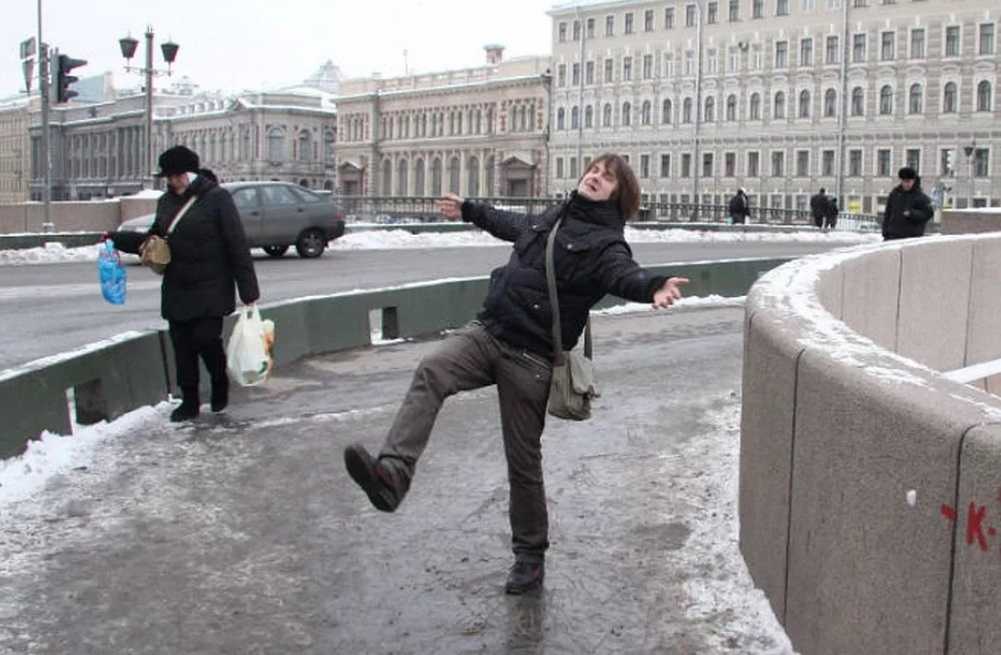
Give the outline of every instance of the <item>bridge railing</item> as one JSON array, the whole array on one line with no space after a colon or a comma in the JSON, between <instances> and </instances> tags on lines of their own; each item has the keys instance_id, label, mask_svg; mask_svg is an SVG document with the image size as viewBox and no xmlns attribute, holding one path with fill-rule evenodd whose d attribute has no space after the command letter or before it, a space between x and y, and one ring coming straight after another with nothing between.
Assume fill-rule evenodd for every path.
<instances>
[{"instance_id":1,"label":"bridge railing","mask_svg":"<svg viewBox=\"0 0 1001 655\"><path fill-rule=\"evenodd\" d=\"M362 222L390 223L407 222L439 222L443 220L436 206L437 198L424 196L342 196L335 199L350 220ZM654 202L641 204L637 219L645 221L687 223L730 223L727 204L666 203ZM750 222L756 224L813 226L813 219L809 210L762 207L752 207ZM538 214L563 201L556 198L524 197L476 197L469 200L490 204L498 208L530 214ZM839 229L851 231L878 231L879 225L876 215L842 212L838 218Z\"/></svg>"}]
</instances>

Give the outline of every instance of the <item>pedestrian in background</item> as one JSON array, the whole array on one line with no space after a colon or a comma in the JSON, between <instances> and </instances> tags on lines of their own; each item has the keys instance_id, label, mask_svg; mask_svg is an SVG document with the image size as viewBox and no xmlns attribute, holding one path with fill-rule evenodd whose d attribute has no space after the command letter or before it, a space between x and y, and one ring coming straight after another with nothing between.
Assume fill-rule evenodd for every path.
<instances>
[{"instance_id":1,"label":"pedestrian in background","mask_svg":"<svg viewBox=\"0 0 1001 655\"><path fill-rule=\"evenodd\" d=\"M810 208L815 226L820 229L825 229L830 210L830 202L825 193L825 188L821 187L818 192L810 198Z\"/></svg>"},{"instance_id":2,"label":"pedestrian in background","mask_svg":"<svg viewBox=\"0 0 1001 655\"><path fill-rule=\"evenodd\" d=\"M492 271L487 297L477 320L447 337L420 364L377 458L358 443L344 449L345 468L378 510L393 512L407 492L444 399L457 393L496 384L500 403L501 428L510 486L509 515L515 560L505 586L506 593L519 594L542 586L548 539L548 516L543 479L541 438L545 423L553 363L553 321L545 268L547 238L560 218L553 258L564 348L571 349L585 328L590 308L608 293L663 309L679 299L686 279L656 275L636 264L624 237L624 221L635 216L640 202L639 184L622 156L605 153L590 163L569 200L535 217L504 211L448 194L438 203L444 217L471 222L498 238L515 243L509 263Z\"/></svg>"},{"instance_id":3,"label":"pedestrian in background","mask_svg":"<svg viewBox=\"0 0 1001 655\"><path fill-rule=\"evenodd\" d=\"M239 214L228 191L218 186L215 175L210 170L200 168L198 154L183 146L174 146L160 155L157 177L166 178L168 189L158 200L154 222L148 233L112 232L108 236L119 250L139 255L147 239L153 235L168 239L171 259L164 272L161 287L161 316L168 321L182 403L171 414L171 421L185 421L197 417L200 410L198 357L211 375L211 411L222 411L228 404L229 383L222 337L223 318L235 310L234 289L238 289L241 301L248 305L255 303L260 295L254 267ZM186 205L186 210L168 235L170 225Z\"/></svg>"},{"instance_id":4,"label":"pedestrian in background","mask_svg":"<svg viewBox=\"0 0 1001 655\"><path fill-rule=\"evenodd\" d=\"M744 188L738 188L737 192L733 196L730 201L728 209L732 224L743 224L750 218L749 201Z\"/></svg>"},{"instance_id":5,"label":"pedestrian in background","mask_svg":"<svg viewBox=\"0 0 1001 655\"><path fill-rule=\"evenodd\" d=\"M827 212L825 217L824 230L835 230L839 213L837 198L829 196L827 199L828 203Z\"/></svg>"},{"instance_id":6,"label":"pedestrian in background","mask_svg":"<svg viewBox=\"0 0 1001 655\"><path fill-rule=\"evenodd\" d=\"M882 225L882 234L885 240L923 236L927 222L933 218L934 211L930 198L923 193L919 176L912 167L902 167L897 174L901 182L889 194L884 211Z\"/></svg>"}]
</instances>

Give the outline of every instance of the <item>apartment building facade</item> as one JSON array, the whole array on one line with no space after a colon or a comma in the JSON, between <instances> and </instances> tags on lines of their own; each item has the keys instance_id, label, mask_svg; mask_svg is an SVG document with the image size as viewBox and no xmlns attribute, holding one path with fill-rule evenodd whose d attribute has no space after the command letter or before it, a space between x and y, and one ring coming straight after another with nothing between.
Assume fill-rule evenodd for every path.
<instances>
[{"instance_id":1,"label":"apartment building facade","mask_svg":"<svg viewBox=\"0 0 1001 655\"><path fill-rule=\"evenodd\" d=\"M526 57L503 60L501 46L487 46L487 64L481 67L384 79L376 77L342 81L337 101L339 139L337 157L338 188L341 195L400 196L438 196L449 190L464 196L535 196L545 194L547 165L545 133L548 110L548 57Z\"/></svg>"},{"instance_id":2,"label":"apartment building facade","mask_svg":"<svg viewBox=\"0 0 1001 655\"><path fill-rule=\"evenodd\" d=\"M551 10L553 54L553 132L550 170L554 194L572 188L583 166L594 156L609 149L628 156L648 201L721 203L740 186L748 190L754 206L806 209L809 196L823 186L830 194L840 187L842 208L866 213L880 211L902 165L918 168L926 190L954 205L1001 205L1001 43L1001 6L990 0L847 0L767 0L635 1L566 3Z\"/></svg>"}]
</instances>

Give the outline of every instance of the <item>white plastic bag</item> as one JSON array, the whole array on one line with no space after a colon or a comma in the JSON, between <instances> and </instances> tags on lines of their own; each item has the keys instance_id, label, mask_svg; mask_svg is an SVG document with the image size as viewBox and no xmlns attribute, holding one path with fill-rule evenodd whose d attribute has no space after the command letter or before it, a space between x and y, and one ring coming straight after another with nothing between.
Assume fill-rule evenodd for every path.
<instances>
[{"instance_id":1,"label":"white plastic bag","mask_svg":"<svg viewBox=\"0 0 1001 655\"><path fill-rule=\"evenodd\" d=\"M274 338L274 325L272 321L263 321L256 304L242 309L229 339L226 350L227 362L227 369L232 380L242 386L254 386L263 383L267 378L274 363L270 353Z\"/></svg>"}]
</instances>

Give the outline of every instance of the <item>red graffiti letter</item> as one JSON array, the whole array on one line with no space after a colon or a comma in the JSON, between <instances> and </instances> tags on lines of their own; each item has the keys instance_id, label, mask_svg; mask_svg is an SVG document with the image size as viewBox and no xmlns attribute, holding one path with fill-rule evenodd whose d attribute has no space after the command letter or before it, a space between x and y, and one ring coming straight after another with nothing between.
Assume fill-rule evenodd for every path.
<instances>
[{"instance_id":1,"label":"red graffiti letter","mask_svg":"<svg viewBox=\"0 0 1001 655\"><path fill-rule=\"evenodd\" d=\"M957 514L955 509L949 505L943 504L940 510L942 515L947 519L951 521L955 521L957 517Z\"/></svg>"},{"instance_id":2,"label":"red graffiti letter","mask_svg":"<svg viewBox=\"0 0 1001 655\"><path fill-rule=\"evenodd\" d=\"M975 537L979 546L982 551L988 551L988 546L987 541L982 531L982 524L986 514L986 506L980 506L978 510L974 502L970 502L968 512L968 518L966 536L967 545L972 545Z\"/></svg>"}]
</instances>

